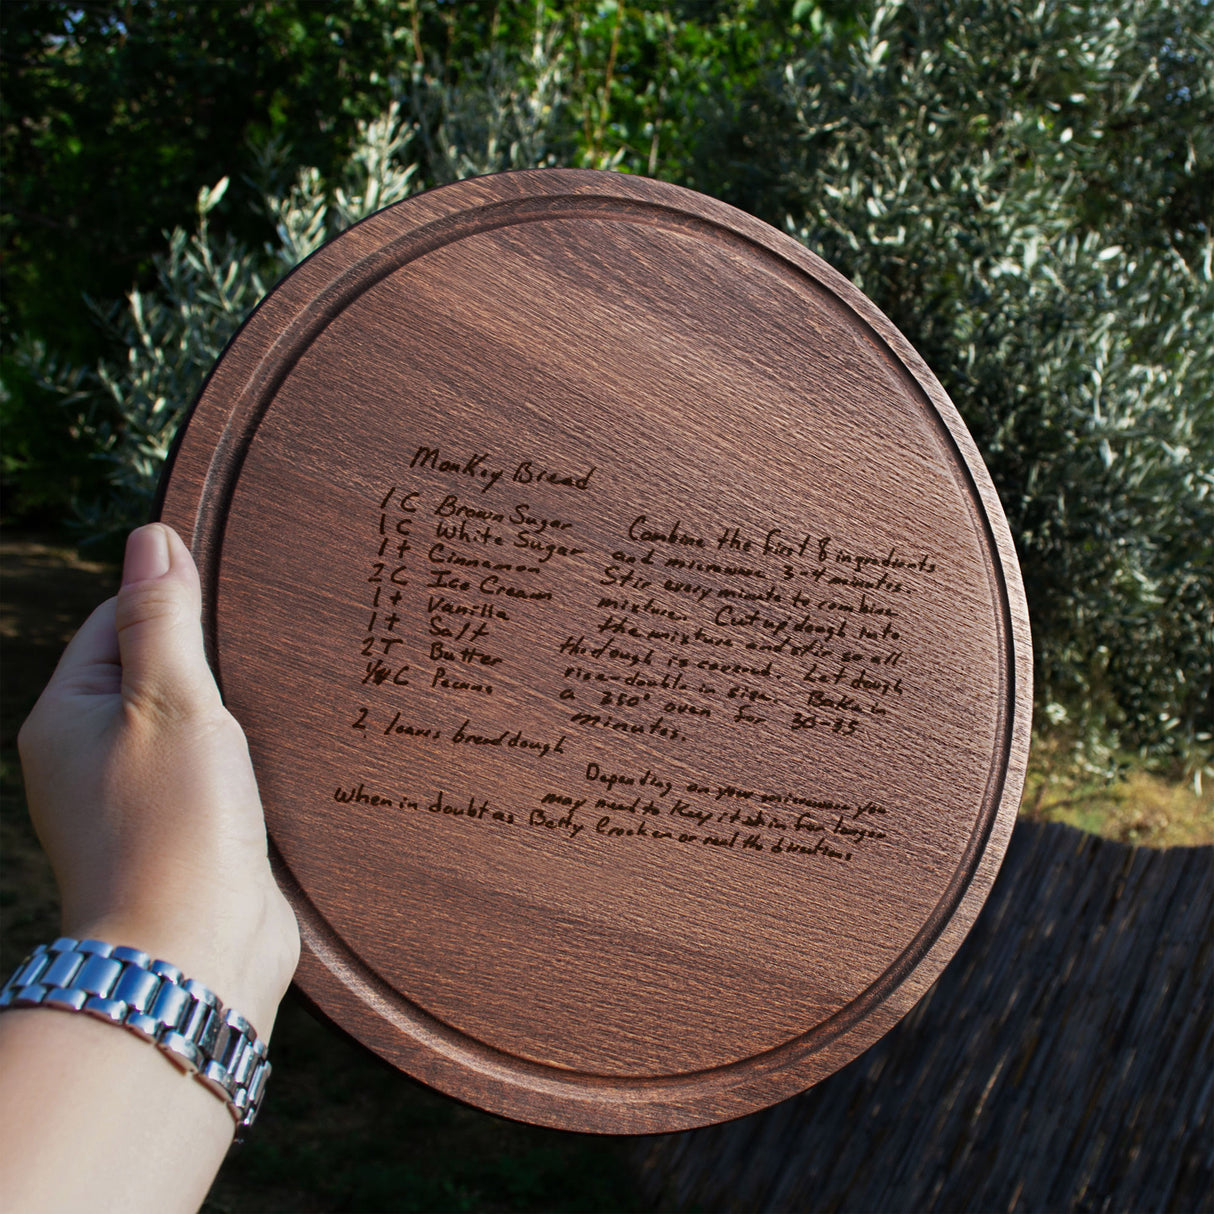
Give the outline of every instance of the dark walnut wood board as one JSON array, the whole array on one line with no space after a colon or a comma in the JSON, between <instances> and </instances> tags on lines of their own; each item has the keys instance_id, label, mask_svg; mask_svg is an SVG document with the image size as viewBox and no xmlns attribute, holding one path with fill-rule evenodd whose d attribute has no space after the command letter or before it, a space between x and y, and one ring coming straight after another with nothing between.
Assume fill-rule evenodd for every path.
<instances>
[{"instance_id":1,"label":"dark walnut wood board","mask_svg":"<svg viewBox=\"0 0 1214 1214\"><path fill-rule=\"evenodd\" d=\"M1023 588L1005 519L978 452L938 381L888 320L841 276L783 234L723 204L676 187L622 175L552 169L473 180L429 192L371 217L304 262L260 307L224 353L190 416L163 487L162 517L188 538L203 573L207 640L225 698L249 735L279 875L299 915L305 945L297 982L336 1022L412 1076L494 1112L569 1129L620 1133L676 1130L734 1117L790 1096L843 1066L905 1015L951 958L986 897L1005 850L1022 786L1030 722L1031 656Z\"/></svg>"}]
</instances>

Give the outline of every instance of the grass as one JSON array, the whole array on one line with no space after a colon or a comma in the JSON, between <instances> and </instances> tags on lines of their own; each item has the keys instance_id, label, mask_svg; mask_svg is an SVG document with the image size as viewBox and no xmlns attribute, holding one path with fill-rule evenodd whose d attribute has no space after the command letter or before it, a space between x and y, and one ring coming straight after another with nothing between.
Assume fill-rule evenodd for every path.
<instances>
[{"instance_id":1,"label":"grass","mask_svg":"<svg viewBox=\"0 0 1214 1214\"><path fill-rule=\"evenodd\" d=\"M1099 774L1088 774L1061 759L1062 747L1058 740L1047 736L1035 739L1020 810L1020 816L1040 821L1060 822L1125 843L1155 847L1194 846L1214 843L1214 784L1207 781L1203 790L1191 780L1171 780L1141 769L1130 768L1124 778L1112 781Z\"/></svg>"}]
</instances>

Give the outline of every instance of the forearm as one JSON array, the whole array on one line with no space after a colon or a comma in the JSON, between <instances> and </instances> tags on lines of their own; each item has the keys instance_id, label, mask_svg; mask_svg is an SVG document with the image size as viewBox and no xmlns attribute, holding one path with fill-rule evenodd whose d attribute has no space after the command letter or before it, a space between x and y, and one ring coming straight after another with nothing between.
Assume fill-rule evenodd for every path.
<instances>
[{"instance_id":1,"label":"forearm","mask_svg":"<svg viewBox=\"0 0 1214 1214\"><path fill-rule=\"evenodd\" d=\"M176 919L162 912L148 921L135 918L63 925L73 938L56 942L20 970L4 996L19 1002L0 1015L0 1071L4 1076L4 1100L0 1105L0 1206L9 1211L75 1209L82 1200L105 1209L196 1209L232 1137L237 1118L257 1107L267 1068L259 1063L285 984L285 967L269 963L265 925L235 917L220 925L186 914ZM126 1022L109 1023L55 1006L20 1007L24 991L39 999L55 985L90 993L109 1004L97 1008ZM126 1028L138 1025L143 1033L159 1021L172 1054ZM207 1070L209 1087L178 1068L185 1053L192 1069ZM163 970L154 959L171 959L172 969ZM182 887L182 903L192 902L188 887ZM103 940L111 949L84 943ZM252 1022L251 1038L241 1020ZM217 1094L223 1084L230 1099Z\"/></svg>"},{"instance_id":2,"label":"forearm","mask_svg":"<svg viewBox=\"0 0 1214 1214\"><path fill-rule=\"evenodd\" d=\"M196 1080L177 1069L158 1049L128 1032L85 1015L35 1008L9 1010L0 1017L0 1071L4 1076L5 1099L0 1104L0 1205L13 1214L54 1210L195 1211L199 1207L233 1138L235 1124L224 1103Z\"/></svg>"}]
</instances>

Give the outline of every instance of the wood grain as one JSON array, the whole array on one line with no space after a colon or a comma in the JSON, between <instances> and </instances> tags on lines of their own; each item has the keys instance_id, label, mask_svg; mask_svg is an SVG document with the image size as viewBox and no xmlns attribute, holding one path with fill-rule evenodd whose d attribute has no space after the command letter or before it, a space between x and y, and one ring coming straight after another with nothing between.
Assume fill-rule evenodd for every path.
<instances>
[{"instance_id":1,"label":"wood grain","mask_svg":"<svg viewBox=\"0 0 1214 1214\"><path fill-rule=\"evenodd\" d=\"M570 1128L618 1133L680 1128L742 1114L817 1082L877 1038L913 1005L957 948L989 889L1007 841L1023 778L1031 698L1027 612L1007 526L977 450L938 382L888 321L837 273L780 233L722 204L678 188L623 175L557 170L478 179L424 194L366 220L302 265L267 299L226 351L192 413L164 487L162 516L189 536L205 580L208 642L226 700L248 731L280 873L304 925L300 985L340 1024L412 1075L497 1112Z\"/></svg>"}]
</instances>

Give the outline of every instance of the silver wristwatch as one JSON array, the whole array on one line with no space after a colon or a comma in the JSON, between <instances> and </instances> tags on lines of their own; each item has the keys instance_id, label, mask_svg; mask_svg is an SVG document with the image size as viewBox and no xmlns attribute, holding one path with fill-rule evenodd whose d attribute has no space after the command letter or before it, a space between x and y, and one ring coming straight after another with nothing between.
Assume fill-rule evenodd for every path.
<instances>
[{"instance_id":1,"label":"silver wristwatch","mask_svg":"<svg viewBox=\"0 0 1214 1214\"><path fill-rule=\"evenodd\" d=\"M184 977L180 970L137 949L116 947L104 942L63 937L35 949L0 990L0 1010L37 1006L85 1013L120 1026L155 1044L174 1063L223 1099L241 1131L254 1124L271 1068L266 1058L267 1048L248 1021L228 1008L205 985Z\"/></svg>"}]
</instances>

